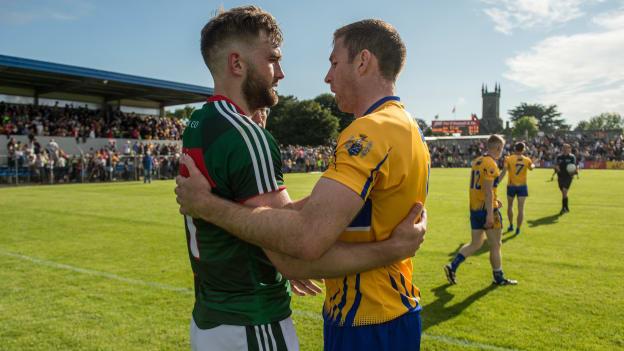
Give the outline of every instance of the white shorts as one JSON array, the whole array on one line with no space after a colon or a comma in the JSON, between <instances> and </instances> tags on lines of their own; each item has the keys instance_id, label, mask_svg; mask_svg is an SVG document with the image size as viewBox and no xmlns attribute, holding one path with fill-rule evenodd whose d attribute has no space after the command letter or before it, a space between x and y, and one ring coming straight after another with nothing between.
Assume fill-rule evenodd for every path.
<instances>
[{"instance_id":1,"label":"white shorts","mask_svg":"<svg viewBox=\"0 0 624 351\"><path fill-rule=\"evenodd\" d=\"M221 325L217 327L204 330L199 328L191 317L190 333L191 349L195 351L299 351L299 345L292 319L288 318L278 322L268 324L251 326Z\"/></svg>"}]
</instances>

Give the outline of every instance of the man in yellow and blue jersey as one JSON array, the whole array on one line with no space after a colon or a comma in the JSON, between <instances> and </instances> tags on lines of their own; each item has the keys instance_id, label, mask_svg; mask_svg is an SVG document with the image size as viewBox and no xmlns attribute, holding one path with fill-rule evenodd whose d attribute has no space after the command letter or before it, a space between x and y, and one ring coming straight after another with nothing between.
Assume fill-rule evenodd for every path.
<instances>
[{"instance_id":1,"label":"man in yellow and blue jersey","mask_svg":"<svg viewBox=\"0 0 624 351\"><path fill-rule=\"evenodd\" d=\"M335 94L338 106L344 112L354 113L356 120L341 133L336 148L333 163L316 185L309 198L291 209L261 207L253 209L223 200L211 194L208 182L200 176L178 179L177 198L182 213L205 220L225 229L237 237L271 251L313 261L326 256L331 245L343 246L352 243L378 245L387 241L394 227L400 224L416 203L425 204L430 166L429 152L417 124L394 93L396 79L404 63L406 49L395 28L381 20L363 20L338 29L334 34L334 48L330 58L330 68L325 79ZM325 275L327 287L324 309L324 350L419 350L421 332L420 293L412 281L411 259L399 259L384 265L342 274ZM296 269L287 266L284 275L314 278L314 272Z\"/></svg>"},{"instance_id":2,"label":"man in yellow and blue jersey","mask_svg":"<svg viewBox=\"0 0 624 351\"><path fill-rule=\"evenodd\" d=\"M504 161L504 167L499 179L503 179L506 173L508 175L507 196L508 203L507 212L509 222L509 226L506 232L510 232L514 230L513 221L513 205L515 197L518 196L518 206L517 225L515 235L519 235L521 226L523 222L525 201L528 196L527 172L534 169L534 165L530 158L524 155L525 145L523 142L519 142L514 145L514 154L506 157Z\"/></svg>"},{"instance_id":3,"label":"man in yellow and blue jersey","mask_svg":"<svg viewBox=\"0 0 624 351\"><path fill-rule=\"evenodd\" d=\"M450 284L456 284L456 272L461 263L468 257L481 248L487 236L490 252L490 261L493 272L493 284L500 285L516 285L517 281L505 278L502 268L501 243L502 229L502 217L499 210L503 204L498 200L496 192L499 181L500 171L497 165L497 161L501 156L505 141L501 136L491 135L487 142L487 153L472 161L469 190L470 206L470 219L472 231L471 242L463 246L451 262L443 267Z\"/></svg>"},{"instance_id":4,"label":"man in yellow and blue jersey","mask_svg":"<svg viewBox=\"0 0 624 351\"><path fill-rule=\"evenodd\" d=\"M299 347L291 317L290 291L322 292L309 281L292 279L301 276L336 277L388 265L414 255L426 230L426 214L416 226L414 222L422 209L421 203L394 230L389 240L371 243L334 243L323 256L310 262L274 252L235 237L228 230L194 216L184 216L189 259L194 276L195 300L191 321L190 340L193 351L256 351L260 350L297 351ZM243 204L251 208L265 206L297 208L307 201L291 202L283 183L279 147L270 133L263 128L266 121L266 107L275 105L278 99L275 88L284 75L280 65L281 51L281 31L272 15L255 6L243 6L219 13L206 24L201 34L201 52L214 80L214 95L192 115L184 134L183 149L186 166L181 168L181 175L204 180L203 190L211 188L216 196ZM261 112L249 117L247 111ZM362 157L371 150L361 151Z\"/></svg>"}]
</instances>

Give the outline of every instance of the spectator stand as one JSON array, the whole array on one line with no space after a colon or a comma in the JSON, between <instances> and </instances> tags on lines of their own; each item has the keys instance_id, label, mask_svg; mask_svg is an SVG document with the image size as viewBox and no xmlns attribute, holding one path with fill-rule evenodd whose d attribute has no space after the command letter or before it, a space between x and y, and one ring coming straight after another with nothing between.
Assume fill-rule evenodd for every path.
<instances>
[{"instance_id":1,"label":"spectator stand","mask_svg":"<svg viewBox=\"0 0 624 351\"><path fill-rule=\"evenodd\" d=\"M179 152L179 141L173 147L168 144L173 140L179 140L185 126L179 121L164 117L164 107L202 102L214 93L212 88L68 65L0 55L0 132L7 137L0 144L0 183L19 184L23 182L55 183L65 181L83 181L90 179L136 178L141 170L139 152L126 153L122 143L131 138L131 145L139 144L158 149L155 159L157 178L170 175L176 163L176 156ZM52 138L58 146L47 150ZM114 139L113 149L105 144Z\"/></svg>"}]
</instances>

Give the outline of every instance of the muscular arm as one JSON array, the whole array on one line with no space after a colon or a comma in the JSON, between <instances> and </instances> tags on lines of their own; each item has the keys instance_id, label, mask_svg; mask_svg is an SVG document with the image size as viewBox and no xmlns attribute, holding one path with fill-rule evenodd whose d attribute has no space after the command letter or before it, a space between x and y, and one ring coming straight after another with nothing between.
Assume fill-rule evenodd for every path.
<instances>
[{"instance_id":1,"label":"muscular arm","mask_svg":"<svg viewBox=\"0 0 624 351\"><path fill-rule=\"evenodd\" d=\"M485 195L485 205L487 213L487 216L493 216L493 182L494 181L485 179L483 180L483 184Z\"/></svg>"},{"instance_id":2,"label":"muscular arm","mask_svg":"<svg viewBox=\"0 0 624 351\"><path fill-rule=\"evenodd\" d=\"M282 208L287 209L295 210L298 211L302 209L307 202L309 198L309 196L307 196L303 198L298 200L292 201L282 206ZM275 207L273 206L267 205L270 207Z\"/></svg>"},{"instance_id":3,"label":"muscular arm","mask_svg":"<svg viewBox=\"0 0 624 351\"><path fill-rule=\"evenodd\" d=\"M243 240L267 249L307 260L314 260L320 258L333 244L363 206L363 200L351 190L343 185L333 180L321 179L315 187L309 199L300 211L280 208L259 207L251 209L219 198L206 191L202 196L203 201L195 202L198 206L195 208L194 215L221 227Z\"/></svg>"},{"instance_id":4,"label":"muscular arm","mask_svg":"<svg viewBox=\"0 0 624 351\"><path fill-rule=\"evenodd\" d=\"M422 216L419 224L414 227L414 221L420 214L423 206L416 206L405 219L396 229L391 239L380 242L370 243L351 243L335 242L325 254L315 261L306 261L270 250L264 250L270 260L285 277L292 279L317 278L332 278L370 270L382 266L387 265L402 259L413 256L415 249L422 243L422 238L416 238L412 235L423 235L426 228L426 214ZM244 204L251 207L264 206L281 208L305 204L307 198L292 203L287 192L263 194L249 200Z\"/></svg>"},{"instance_id":5,"label":"muscular arm","mask_svg":"<svg viewBox=\"0 0 624 351\"><path fill-rule=\"evenodd\" d=\"M264 250L271 261L284 276L291 279L303 279L334 278L370 270L379 267L391 264L402 259L413 256L413 251L393 240L386 240L380 242L351 244L338 241L322 256L318 260L310 261L305 261L268 250Z\"/></svg>"},{"instance_id":6,"label":"muscular arm","mask_svg":"<svg viewBox=\"0 0 624 351\"><path fill-rule=\"evenodd\" d=\"M501 173L498 178L499 178L499 181L501 181L501 183L504 178L507 172L507 166L505 166L501 172Z\"/></svg>"}]
</instances>

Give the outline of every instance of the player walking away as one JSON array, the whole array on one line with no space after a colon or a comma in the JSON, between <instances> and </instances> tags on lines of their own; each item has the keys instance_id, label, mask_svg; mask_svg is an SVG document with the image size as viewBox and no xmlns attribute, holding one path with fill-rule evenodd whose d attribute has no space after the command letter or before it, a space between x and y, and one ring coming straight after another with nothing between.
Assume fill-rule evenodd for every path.
<instances>
[{"instance_id":1,"label":"player walking away","mask_svg":"<svg viewBox=\"0 0 624 351\"><path fill-rule=\"evenodd\" d=\"M497 200L496 193L500 172L496 163L501 156L505 141L501 136L491 135L487 142L487 153L472 161L470 184L470 217L472 232L471 242L463 246L450 264L444 266L445 273L450 284L456 284L456 272L461 263L484 245L484 237L487 237L490 249L490 261L493 271L493 283L497 285L516 285L517 281L505 278L502 268L501 242L502 230L502 217L499 210L501 202Z\"/></svg>"},{"instance_id":2,"label":"player walking away","mask_svg":"<svg viewBox=\"0 0 624 351\"><path fill-rule=\"evenodd\" d=\"M176 192L181 212L220 226L238 238L272 251L316 262L317 258L325 259L335 248L347 245L373 247L392 240L397 235L391 232L409 212L414 203L426 203L430 162L428 149L418 126L395 94L395 82L405 62L406 48L395 28L381 20L363 20L338 29L334 34L334 46L330 59L330 67L325 79L335 94L338 106L344 112L352 113L357 117L339 136L333 163L325 172L304 204L293 209L251 208L221 199L211 193L209 184L185 156L182 161L192 171L189 178L178 177ZM420 294L412 279L413 266L410 259L397 259L386 264L342 274L326 275L326 295L324 309L324 350L419 350L421 333ZM291 276L292 265L288 264L283 274ZM363 262L375 259L373 250Z\"/></svg>"},{"instance_id":3,"label":"player walking away","mask_svg":"<svg viewBox=\"0 0 624 351\"><path fill-rule=\"evenodd\" d=\"M523 222L525 201L528 196L527 173L528 170L533 170L535 166L529 157L524 156L525 145L523 142L519 142L514 145L514 154L505 158L503 170L499 178L502 180L507 173L508 175L507 196L508 204L507 213L509 222L509 226L506 231L511 233L514 229L513 222L513 206L515 197L518 196L518 206L517 225L515 235L519 235L521 226Z\"/></svg>"},{"instance_id":4,"label":"player walking away","mask_svg":"<svg viewBox=\"0 0 624 351\"><path fill-rule=\"evenodd\" d=\"M572 176L578 173L577 161L575 155L571 153L572 150L570 144L563 144L563 153L557 157L555 167L554 165L554 170L557 174L559 188L562 194L562 208L560 212L561 215L570 212L568 200L568 193L572 183Z\"/></svg>"}]
</instances>

